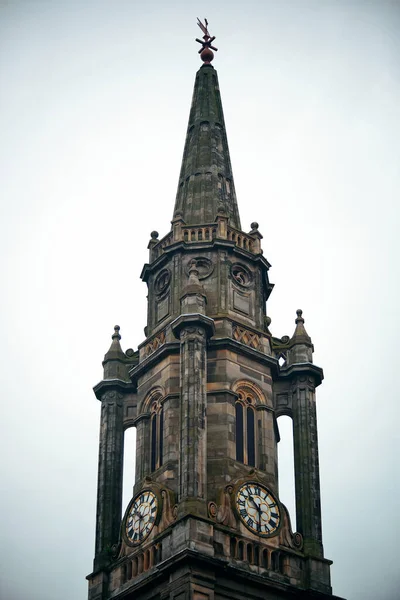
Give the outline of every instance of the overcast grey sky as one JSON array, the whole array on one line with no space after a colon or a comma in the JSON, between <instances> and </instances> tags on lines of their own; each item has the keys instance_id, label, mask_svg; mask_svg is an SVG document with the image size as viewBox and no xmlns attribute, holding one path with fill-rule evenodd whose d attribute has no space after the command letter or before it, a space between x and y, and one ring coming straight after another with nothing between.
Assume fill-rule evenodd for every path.
<instances>
[{"instance_id":1,"label":"overcast grey sky","mask_svg":"<svg viewBox=\"0 0 400 600\"><path fill-rule=\"evenodd\" d=\"M11 600L78 600L86 598L85 575L90 572L93 560L98 440L99 406L90 388L102 377L101 363L115 323L120 324L124 350L143 342L146 313L146 288L139 278L151 230L166 234L170 226L195 73L199 66L196 18L207 16L218 50L214 64L218 72L243 228L258 220L275 287L268 306L274 336L293 333L296 308L303 308L307 329L315 345L315 362L325 369L325 382L317 392L325 556L333 560L332 577L334 592L351 600L397 600L400 586L398 558L400 488L399 479L399 415L397 386L399 318L399 208L400 105L399 60L400 3L386 0L287 0L174 2L122 0L4 0L0 2L0 122L1 219L0 255L3 290L1 301L2 468L0 574L1 597ZM282 497L292 511L287 456L283 456Z\"/></svg>"}]
</instances>

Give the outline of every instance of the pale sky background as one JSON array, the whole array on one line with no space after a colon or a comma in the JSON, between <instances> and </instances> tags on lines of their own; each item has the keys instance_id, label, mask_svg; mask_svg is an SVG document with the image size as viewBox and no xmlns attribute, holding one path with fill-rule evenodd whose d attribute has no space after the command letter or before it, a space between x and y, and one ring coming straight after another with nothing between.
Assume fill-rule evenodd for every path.
<instances>
[{"instance_id":1,"label":"pale sky background","mask_svg":"<svg viewBox=\"0 0 400 600\"><path fill-rule=\"evenodd\" d=\"M0 431L2 450L1 495L0 596L9 600L83 600L87 596L85 576L91 571L94 547L99 407L91 389L102 377L101 361L110 344L114 323L120 324L124 350L143 342L146 313L146 286L139 279L151 230L166 234L170 227L195 74L199 67L196 16L208 18L218 51L214 64L218 71L239 205L244 230L258 220L275 287L268 306L274 336L292 335L296 308L303 308L307 329L315 345L315 362L324 368L326 378L317 395L325 555L332 560L333 592L350 600L399 600L400 572L398 561L400 488L399 477L399 395L397 382L400 308L399 304L400 70L400 2L385 0L298 0L173 2L122 0L4 0L0 2L0 60L1 282L1 374L2 408ZM282 497L293 514L286 446L282 460ZM132 457L127 470L127 487L133 483Z\"/></svg>"}]
</instances>

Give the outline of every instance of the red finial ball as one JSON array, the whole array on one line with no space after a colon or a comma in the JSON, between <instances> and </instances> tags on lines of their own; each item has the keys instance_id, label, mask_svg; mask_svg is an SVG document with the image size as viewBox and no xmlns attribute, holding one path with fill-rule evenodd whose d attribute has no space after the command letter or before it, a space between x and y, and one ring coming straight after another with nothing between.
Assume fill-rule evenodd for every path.
<instances>
[{"instance_id":1,"label":"red finial ball","mask_svg":"<svg viewBox=\"0 0 400 600\"><path fill-rule=\"evenodd\" d=\"M206 47L205 47L200 54L200 56L202 60L205 64L210 64L214 57L214 54L210 48Z\"/></svg>"}]
</instances>

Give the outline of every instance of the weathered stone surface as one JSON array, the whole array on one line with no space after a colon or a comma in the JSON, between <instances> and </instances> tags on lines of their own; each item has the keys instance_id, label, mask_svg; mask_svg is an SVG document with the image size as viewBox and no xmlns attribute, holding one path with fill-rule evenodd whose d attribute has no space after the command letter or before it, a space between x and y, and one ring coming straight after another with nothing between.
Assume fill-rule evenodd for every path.
<instances>
[{"instance_id":1,"label":"weathered stone surface","mask_svg":"<svg viewBox=\"0 0 400 600\"><path fill-rule=\"evenodd\" d=\"M179 214L187 224L210 223L214 222L220 205L222 205L229 217L232 226L241 229L235 192L221 100L219 89L217 71L210 65L205 65L197 72L196 77L179 182L174 212L174 216Z\"/></svg>"},{"instance_id":2,"label":"weathered stone surface","mask_svg":"<svg viewBox=\"0 0 400 600\"><path fill-rule=\"evenodd\" d=\"M313 345L305 329L301 311L297 312L294 336L272 337L265 304L273 287L268 278L269 263L262 254L259 226L253 222L249 233L241 231L216 71L210 66L204 66L197 75L171 232L161 239L152 231L149 247L150 260L141 274L148 287L148 316L144 339L137 352L122 352L118 327L104 362L104 379L94 390L102 405L100 440L95 572L89 576L89 600L123 599L128 600L226 600L296 598L334 599L330 585L330 561L323 558L315 390L323 379L322 369L312 364ZM150 534L137 546L120 534L124 428L136 426L136 477L133 495L150 488L157 495L159 506ZM244 482L263 485L275 498L281 520L274 534L264 537L245 525L234 496ZM279 502L277 417L284 414L293 418L297 523L299 532L293 533L286 508ZM237 444L242 436L242 458ZM150 459L156 449L157 461Z\"/></svg>"}]
</instances>

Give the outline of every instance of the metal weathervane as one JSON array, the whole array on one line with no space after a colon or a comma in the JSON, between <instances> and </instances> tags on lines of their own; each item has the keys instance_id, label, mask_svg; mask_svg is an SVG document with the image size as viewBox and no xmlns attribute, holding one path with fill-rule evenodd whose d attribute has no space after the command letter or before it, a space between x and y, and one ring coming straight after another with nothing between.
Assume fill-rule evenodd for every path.
<instances>
[{"instance_id":1,"label":"metal weathervane","mask_svg":"<svg viewBox=\"0 0 400 600\"><path fill-rule=\"evenodd\" d=\"M203 40L196 38L196 41L202 45L202 48L198 51L202 60L206 64L210 64L214 57L213 51L219 50L211 44L215 40L215 36L210 37L208 29L208 23L207 19L204 19L204 24L197 17L197 23L203 33Z\"/></svg>"}]
</instances>

